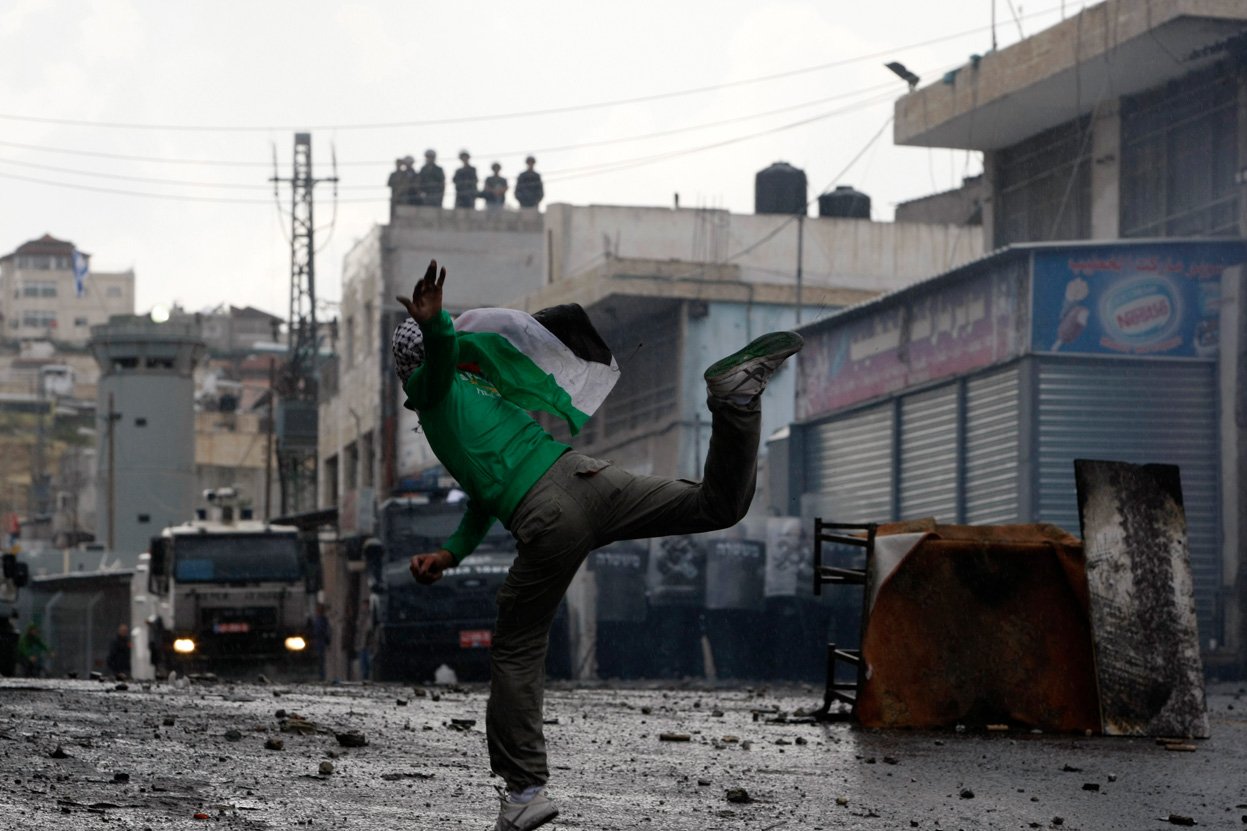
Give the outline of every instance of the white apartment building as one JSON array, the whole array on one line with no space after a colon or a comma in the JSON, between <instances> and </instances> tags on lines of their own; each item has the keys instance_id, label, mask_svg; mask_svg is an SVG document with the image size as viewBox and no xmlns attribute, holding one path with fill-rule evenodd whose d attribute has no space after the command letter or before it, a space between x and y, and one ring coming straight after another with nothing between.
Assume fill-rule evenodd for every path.
<instances>
[{"instance_id":1,"label":"white apartment building","mask_svg":"<svg viewBox=\"0 0 1247 831\"><path fill-rule=\"evenodd\" d=\"M111 315L135 313L135 278L132 270L121 272L92 272L89 267L91 255L78 251L73 243L46 235L24 243L11 253L0 258L0 341L45 340L84 347L90 337L90 327L105 324ZM74 265L75 253L82 258L83 275L80 288Z\"/></svg>"}]
</instances>

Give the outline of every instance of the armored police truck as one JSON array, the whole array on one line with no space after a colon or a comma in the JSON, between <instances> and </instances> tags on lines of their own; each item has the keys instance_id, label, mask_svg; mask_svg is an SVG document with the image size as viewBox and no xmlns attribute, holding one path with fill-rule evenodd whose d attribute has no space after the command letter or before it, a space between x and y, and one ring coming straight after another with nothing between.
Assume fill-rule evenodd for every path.
<instances>
[{"instance_id":1,"label":"armored police truck","mask_svg":"<svg viewBox=\"0 0 1247 831\"><path fill-rule=\"evenodd\" d=\"M310 630L316 595L314 553L308 551L296 528L253 520L232 488L204 492L208 507L199 511L195 520L167 528L151 541L148 556L140 560L136 583L144 577L146 585L136 585L134 619L146 625L136 653L147 653L154 670L229 672L262 667L276 672L309 673L314 664Z\"/></svg>"},{"instance_id":2,"label":"armored police truck","mask_svg":"<svg viewBox=\"0 0 1247 831\"><path fill-rule=\"evenodd\" d=\"M374 644L373 671L376 681L426 681L433 678L437 668L444 664L452 669L459 680L482 680L488 678L488 660L497 608L494 600L516 554L514 539L500 524L495 524L476 551L432 585L417 584L408 569L411 555L433 551L455 530L464 512L464 504L416 495L389 499L379 507L379 559L370 565L374 572ZM568 620L565 600L554 621L546 672L553 677L569 677L571 672Z\"/></svg>"}]
</instances>

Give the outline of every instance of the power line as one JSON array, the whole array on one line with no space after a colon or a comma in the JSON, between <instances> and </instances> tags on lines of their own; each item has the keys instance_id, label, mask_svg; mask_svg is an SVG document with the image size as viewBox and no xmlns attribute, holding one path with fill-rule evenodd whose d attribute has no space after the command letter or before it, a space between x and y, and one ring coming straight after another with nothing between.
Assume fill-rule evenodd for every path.
<instances>
[{"instance_id":1,"label":"power line","mask_svg":"<svg viewBox=\"0 0 1247 831\"><path fill-rule=\"evenodd\" d=\"M670 99L756 84L807 74L883 57L892 57L904 50L925 47L989 30L991 26L982 26L888 49L815 65L755 77L684 89L588 103L499 113L405 121L307 125L249 125L239 126L200 124L169 124L75 119L0 113L0 120L90 128L225 133L330 130L345 131L439 126L563 114ZM1015 17L1020 23L1021 19L1056 11L1055 7Z\"/></svg>"},{"instance_id":2,"label":"power line","mask_svg":"<svg viewBox=\"0 0 1247 831\"><path fill-rule=\"evenodd\" d=\"M482 153L476 154L480 157L502 157L518 155L522 153L552 153L635 142L724 126L793 111L882 89L891 89L896 85L892 81L796 104L735 117L637 135L543 148ZM139 162L172 163L213 166L269 167L271 163L197 159L174 159L49 147L4 141L0 141L1 146L51 153ZM127 177L116 174L104 174L89 170L65 168L8 159L8 163L65 173L161 184L181 184L193 186L214 186L251 189L265 187L262 185L222 184L142 177ZM340 161L339 167L375 166L390 164L392 160ZM343 190L368 188L372 189L372 185L344 185Z\"/></svg>"},{"instance_id":3,"label":"power line","mask_svg":"<svg viewBox=\"0 0 1247 831\"><path fill-rule=\"evenodd\" d=\"M176 201L206 203L271 205L267 199L249 199L218 197L203 197L145 192L92 186L79 183L60 182L8 173L0 172L0 178L65 188L81 191L86 191L116 195L162 199Z\"/></svg>"},{"instance_id":4,"label":"power line","mask_svg":"<svg viewBox=\"0 0 1247 831\"><path fill-rule=\"evenodd\" d=\"M249 190L267 189L265 185L197 181L113 174L96 171L68 168L12 159L0 158L0 164L11 165L60 173L150 184Z\"/></svg>"},{"instance_id":5,"label":"power line","mask_svg":"<svg viewBox=\"0 0 1247 831\"><path fill-rule=\"evenodd\" d=\"M54 147L7 141L0 141L0 146L50 153L151 163L236 167L268 167L268 162L258 162L200 159L168 158Z\"/></svg>"},{"instance_id":6,"label":"power line","mask_svg":"<svg viewBox=\"0 0 1247 831\"><path fill-rule=\"evenodd\" d=\"M826 112L798 121L761 131L716 142L710 144L600 165L587 166L580 168L570 168L563 171L553 171L547 178L553 182L614 172L722 147L818 122L834 116L855 110L864 105L868 106L883 103L891 98L891 93L885 98L861 102L853 106Z\"/></svg>"},{"instance_id":7,"label":"power line","mask_svg":"<svg viewBox=\"0 0 1247 831\"><path fill-rule=\"evenodd\" d=\"M552 153L647 140L747 121L819 105L865 93L879 90L895 88L895 81L888 81L883 83L822 98L765 111L699 124L614 139L605 139L559 146L531 148L525 151L487 152L476 154L480 157L502 157L524 153L534 154L541 153Z\"/></svg>"},{"instance_id":8,"label":"power line","mask_svg":"<svg viewBox=\"0 0 1247 831\"><path fill-rule=\"evenodd\" d=\"M810 124L890 100L891 92L853 103L844 107L780 126L716 142L645 156L557 171L547 177L547 181L566 181L629 169L711 150ZM59 182L14 174L0 173L0 177L33 183L120 195L205 203L242 204L271 204L265 199L248 199L206 196L191 196L89 186L76 183ZM0 164L12 164L74 175L94 176L113 180L128 181L160 185L172 185L260 190L267 186L225 183L220 184L111 174L11 160L0 159ZM388 202L388 197L374 197L338 199L343 204ZM374 185L360 185L341 188L374 190Z\"/></svg>"}]
</instances>

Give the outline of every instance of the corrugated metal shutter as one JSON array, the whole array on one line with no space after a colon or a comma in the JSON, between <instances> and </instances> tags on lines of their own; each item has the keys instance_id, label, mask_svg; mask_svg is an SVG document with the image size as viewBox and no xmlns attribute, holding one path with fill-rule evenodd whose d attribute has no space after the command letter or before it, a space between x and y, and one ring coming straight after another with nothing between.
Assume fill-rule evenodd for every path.
<instances>
[{"instance_id":1,"label":"corrugated metal shutter","mask_svg":"<svg viewBox=\"0 0 1247 831\"><path fill-rule=\"evenodd\" d=\"M957 467L958 445L958 384L949 384L937 389L903 397L900 409L900 472L899 481L900 517L906 519L933 517L940 523L956 523L958 519Z\"/></svg>"},{"instance_id":2,"label":"corrugated metal shutter","mask_svg":"<svg viewBox=\"0 0 1247 831\"><path fill-rule=\"evenodd\" d=\"M822 422L811 429L807 440L806 475L808 490L818 494L820 514L827 520L849 522L891 520L893 407L881 405L848 416Z\"/></svg>"},{"instance_id":3,"label":"corrugated metal shutter","mask_svg":"<svg viewBox=\"0 0 1247 831\"><path fill-rule=\"evenodd\" d=\"M1038 372L1038 518L1079 534L1079 527L1072 459L1093 458L1139 463L1166 463L1180 466L1201 642L1218 635L1213 629L1216 592L1220 584L1218 448L1215 365L1198 363L1040 361Z\"/></svg>"},{"instance_id":4,"label":"corrugated metal shutter","mask_svg":"<svg viewBox=\"0 0 1247 831\"><path fill-rule=\"evenodd\" d=\"M965 520L966 524L1011 524L1019 521L1019 421L1021 417L1019 395L1019 371L1016 364L1008 369L966 381Z\"/></svg>"}]
</instances>

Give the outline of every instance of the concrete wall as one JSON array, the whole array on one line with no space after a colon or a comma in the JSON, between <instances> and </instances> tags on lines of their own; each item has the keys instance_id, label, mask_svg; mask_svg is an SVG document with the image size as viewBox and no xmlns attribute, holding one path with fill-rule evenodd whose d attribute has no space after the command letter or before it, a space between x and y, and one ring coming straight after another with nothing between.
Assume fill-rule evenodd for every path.
<instances>
[{"instance_id":1,"label":"concrete wall","mask_svg":"<svg viewBox=\"0 0 1247 831\"><path fill-rule=\"evenodd\" d=\"M982 221L983 202L985 195L984 176L965 177L962 187L898 203L895 210L895 222L900 223L923 223L957 225L980 225Z\"/></svg>"},{"instance_id":2,"label":"concrete wall","mask_svg":"<svg viewBox=\"0 0 1247 831\"><path fill-rule=\"evenodd\" d=\"M1120 157L1121 133L1120 104L1116 98L1104 102L1094 113L1091 124L1091 239L1115 239L1119 237L1120 215Z\"/></svg>"},{"instance_id":3,"label":"concrete wall","mask_svg":"<svg viewBox=\"0 0 1247 831\"><path fill-rule=\"evenodd\" d=\"M257 517L271 516L279 502L280 488L275 459L271 470L271 506L267 500L265 490L267 457L270 447L264 418L258 413L197 412L195 416L195 495L201 494L204 490L222 487L235 487L243 499L252 506Z\"/></svg>"},{"instance_id":4,"label":"concrete wall","mask_svg":"<svg viewBox=\"0 0 1247 831\"><path fill-rule=\"evenodd\" d=\"M152 536L165 527L192 518L195 503L193 401L192 378L170 374L158 375L127 374L108 376L101 381L99 413L104 422L108 417L110 395L114 402L115 421L112 432L115 449L113 458L114 512L113 547L125 567L132 567ZM109 445L107 423L100 424L97 487L102 500L99 506L99 540L108 543L110 521L108 507L109 477Z\"/></svg>"},{"instance_id":5,"label":"concrete wall","mask_svg":"<svg viewBox=\"0 0 1247 831\"><path fill-rule=\"evenodd\" d=\"M542 215L535 211L472 211L400 206L393 222L386 229L384 241L387 281L392 290L385 299L392 305L395 293L410 294L415 283L424 273L430 259L435 258L449 270L444 294L447 306L454 312L480 306L504 306L539 287L545 271Z\"/></svg>"},{"instance_id":6,"label":"concrete wall","mask_svg":"<svg viewBox=\"0 0 1247 831\"><path fill-rule=\"evenodd\" d=\"M347 477L343 465L345 458L344 448L370 430L377 431L381 424L381 390L382 342L388 344L388 336L383 339L380 332L382 308L387 296L383 271L383 252L384 228L376 226L347 253L344 262L344 277L340 309L336 393L319 404L318 448L319 464L318 485L321 507L330 507L327 494L343 492ZM337 483L333 486L325 480L326 460L335 456L339 459ZM374 476L381 460L374 458L360 461L374 466ZM354 331L349 340L346 334L348 327ZM397 305L390 296L388 302Z\"/></svg>"},{"instance_id":7,"label":"concrete wall","mask_svg":"<svg viewBox=\"0 0 1247 831\"><path fill-rule=\"evenodd\" d=\"M938 80L896 101L894 136L896 144L988 150L1006 147L1045 129L1091 111L1098 100L1135 93L1187 73L1224 55L1223 44L1247 23L1247 7L1239 0L1108 0L1078 11L1056 24L1000 50L992 51L954 71L951 83Z\"/></svg>"},{"instance_id":8,"label":"concrete wall","mask_svg":"<svg viewBox=\"0 0 1247 831\"><path fill-rule=\"evenodd\" d=\"M890 291L981 256L982 237L957 226L922 223L886 223L840 218L805 218L802 231L791 216L735 214L717 210L598 206L581 207L555 203L547 209L547 239L551 284L589 274L607 260L624 258L686 261L694 271L700 263L731 262L739 267L742 281L760 284L795 284L799 232L803 233L802 274L804 285L858 289L876 292Z\"/></svg>"}]
</instances>

